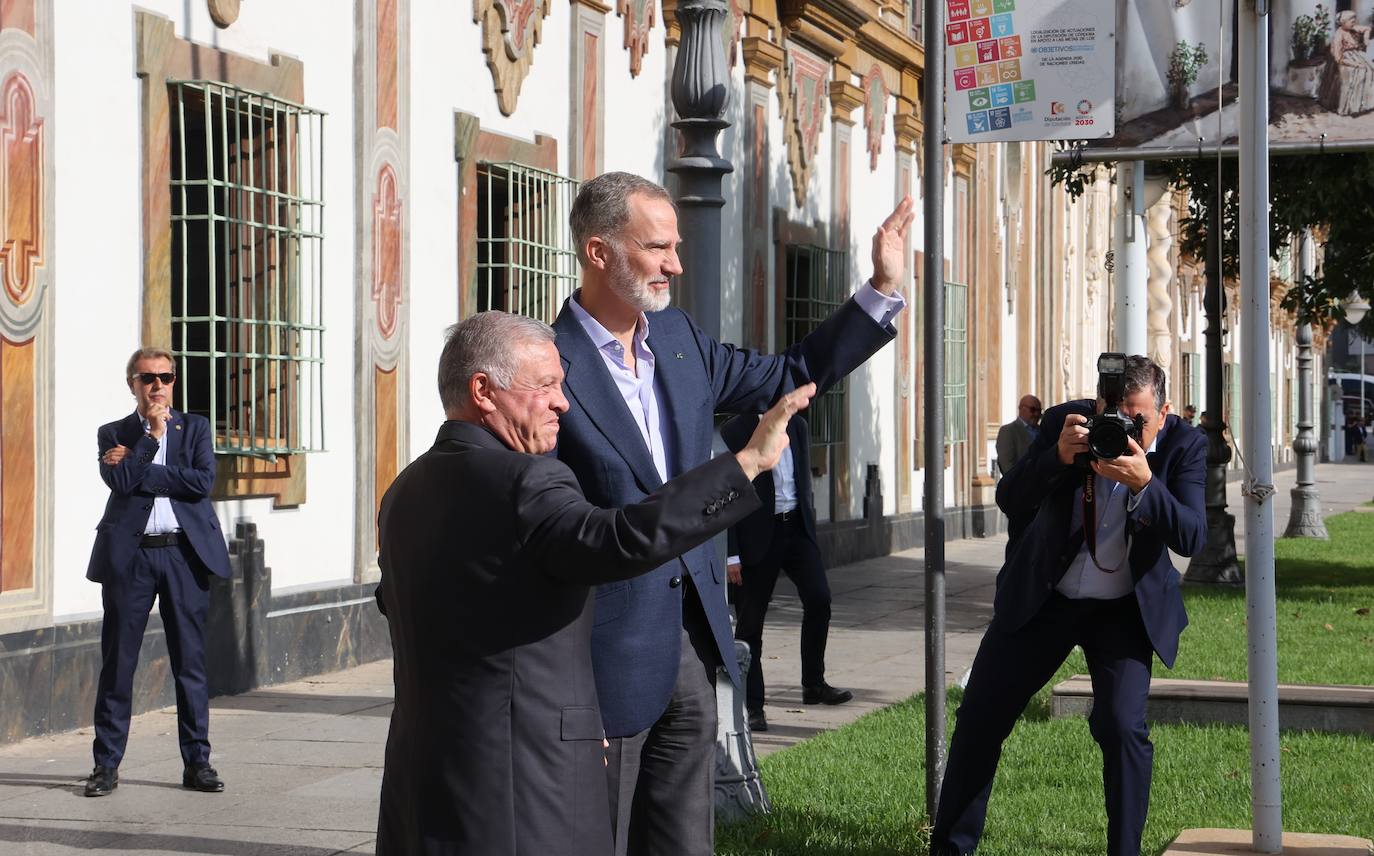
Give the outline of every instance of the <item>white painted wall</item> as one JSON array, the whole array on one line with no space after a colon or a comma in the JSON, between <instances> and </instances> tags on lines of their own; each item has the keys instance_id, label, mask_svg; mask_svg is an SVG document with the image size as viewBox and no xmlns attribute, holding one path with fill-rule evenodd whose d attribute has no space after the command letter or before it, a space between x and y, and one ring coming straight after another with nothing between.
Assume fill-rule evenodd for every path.
<instances>
[{"instance_id":1,"label":"white painted wall","mask_svg":"<svg viewBox=\"0 0 1374 856\"><path fill-rule=\"evenodd\" d=\"M52 129L57 163L55 251L60 272L55 286L56 346L55 484L54 617L59 621L100 611L100 589L83 578L95 528L108 493L95 468L95 428L132 411L134 403L121 376L128 354L139 345L142 270L139 101L134 48L134 4L89 0L54 4L56 103ZM203 5L164 0L136 5L172 19L176 34L265 61L270 50L299 57L305 64L306 104L329 113L325 123L325 395L328 452L310 456L307 504L297 510L271 511L269 499L220 503L217 510L228 532L235 518L251 515L265 541L276 588L327 584L352 578L351 540L327 537L352 516L353 83L353 16L322 16L303 4L245 4L239 21L228 32L215 29Z\"/></svg>"}]
</instances>

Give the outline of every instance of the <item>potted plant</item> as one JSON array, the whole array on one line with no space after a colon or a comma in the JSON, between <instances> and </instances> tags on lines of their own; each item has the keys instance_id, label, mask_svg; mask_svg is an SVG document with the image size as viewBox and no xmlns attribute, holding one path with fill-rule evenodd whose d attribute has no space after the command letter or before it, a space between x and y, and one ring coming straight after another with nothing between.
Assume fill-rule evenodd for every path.
<instances>
[{"instance_id":1,"label":"potted plant","mask_svg":"<svg viewBox=\"0 0 1374 856\"><path fill-rule=\"evenodd\" d=\"M1191 47L1185 40L1180 40L1169 55L1169 65L1167 73L1171 103L1174 108L1180 110L1187 110L1190 102L1189 86L1196 81L1199 72L1209 59L1204 43L1199 42Z\"/></svg>"},{"instance_id":2,"label":"potted plant","mask_svg":"<svg viewBox=\"0 0 1374 856\"><path fill-rule=\"evenodd\" d=\"M1329 42L1330 15L1323 5L1318 4L1311 15L1299 15L1294 19L1291 43L1292 60L1290 65L1297 66L1321 65Z\"/></svg>"}]
</instances>

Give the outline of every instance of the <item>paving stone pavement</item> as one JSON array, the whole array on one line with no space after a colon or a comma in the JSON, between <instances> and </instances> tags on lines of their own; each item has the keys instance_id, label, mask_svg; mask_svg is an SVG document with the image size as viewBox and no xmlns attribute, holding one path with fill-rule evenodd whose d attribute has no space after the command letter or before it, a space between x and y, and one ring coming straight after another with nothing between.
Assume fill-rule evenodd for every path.
<instances>
[{"instance_id":1,"label":"paving stone pavement","mask_svg":"<svg viewBox=\"0 0 1374 856\"><path fill-rule=\"evenodd\" d=\"M213 854L225 856L324 856L373 853L377 803L391 695L391 662L383 661L332 674L211 701L212 760L228 784L223 794L201 794L181 789L174 709L136 716L118 790L106 798L82 797L81 782L90 769L91 728L32 739L0 748L0 855L49 856L97 851L126 854ZM800 705L798 641L800 607L791 584L780 580L765 632L770 731L756 740L759 754L771 752L910 696L924 687L921 549L832 569L833 615L827 659L829 682L855 692L854 701L836 707ZM1005 538L951 542L947 547L947 602L946 681L953 682L968 668L991 614L994 578L1005 547ZM1371 500L1374 465L1342 464L1317 468L1325 513L1349 510ZM1281 533L1287 522L1292 470L1276 475L1275 528ZM1230 510L1243 518L1238 482L1230 485ZM1238 519L1238 541L1243 552L1243 520Z\"/></svg>"}]
</instances>

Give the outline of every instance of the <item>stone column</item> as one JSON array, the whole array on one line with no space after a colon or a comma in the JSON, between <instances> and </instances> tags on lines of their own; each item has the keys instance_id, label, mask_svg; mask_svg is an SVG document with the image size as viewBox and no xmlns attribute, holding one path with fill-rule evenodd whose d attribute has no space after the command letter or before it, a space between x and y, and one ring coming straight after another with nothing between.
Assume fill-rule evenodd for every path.
<instances>
[{"instance_id":1,"label":"stone column","mask_svg":"<svg viewBox=\"0 0 1374 856\"><path fill-rule=\"evenodd\" d=\"M783 62L783 49L768 38L767 28L751 17L748 22L750 34L743 37L741 45L746 78L744 122L745 179L743 183L745 288L743 314L743 344L769 352L774 350L775 329L770 310L776 309L771 299L773 278L771 274L773 250L772 240L770 146L768 111L776 73ZM754 35L756 27L762 32Z\"/></svg>"},{"instance_id":2,"label":"stone column","mask_svg":"<svg viewBox=\"0 0 1374 856\"><path fill-rule=\"evenodd\" d=\"M1168 374L1171 368L1174 338L1171 323L1173 305L1172 292L1174 273L1170 259L1173 237L1170 230L1172 210L1172 191L1166 191L1146 212L1148 237L1147 256L1148 277L1147 286L1147 355Z\"/></svg>"},{"instance_id":3,"label":"stone column","mask_svg":"<svg viewBox=\"0 0 1374 856\"><path fill-rule=\"evenodd\" d=\"M896 388L897 412L897 455L896 488L897 512L912 512L914 505L912 486L915 465L913 421L915 416L916 387L914 382L916 301L914 283L918 268L912 250L914 228L908 235L905 255L908 265L908 274L899 289L909 308L895 319L898 326ZM922 133L922 127L913 104L899 100L894 123L896 142L896 185L893 199L898 200L908 194L915 195L915 152Z\"/></svg>"},{"instance_id":4,"label":"stone column","mask_svg":"<svg viewBox=\"0 0 1374 856\"><path fill-rule=\"evenodd\" d=\"M852 83L850 68L836 61L832 66L832 79L829 85L831 111L831 193L830 248L850 250L850 206L853 112L863 104L864 94L862 89ZM831 518L836 521L852 519L850 478L851 466L848 441L850 414L855 411L854 383L852 376L848 382L845 412L846 432L840 442L830 447ZM863 262L851 256L848 260L850 271ZM859 411L864 419L870 418L869 410L865 407Z\"/></svg>"}]
</instances>

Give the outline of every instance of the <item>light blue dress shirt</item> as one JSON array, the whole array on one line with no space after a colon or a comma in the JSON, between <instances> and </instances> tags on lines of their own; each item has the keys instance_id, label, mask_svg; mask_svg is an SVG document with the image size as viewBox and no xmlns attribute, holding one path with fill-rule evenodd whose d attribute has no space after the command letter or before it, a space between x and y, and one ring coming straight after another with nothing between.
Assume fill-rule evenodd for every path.
<instances>
[{"instance_id":1,"label":"light blue dress shirt","mask_svg":"<svg viewBox=\"0 0 1374 856\"><path fill-rule=\"evenodd\" d=\"M1108 600L1122 597L1133 591L1134 583L1129 567L1130 539L1127 530L1128 514L1134 510L1150 483L1133 496L1123 484L1101 476L1095 476L1097 525L1096 538L1096 564L1085 541L1077 555L1055 588L1069 599L1095 599ZM1080 486L1075 492L1070 532L1083 526L1082 498L1084 490ZM1159 440L1157 435L1147 453L1155 452ZM1115 571L1106 572L1102 568Z\"/></svg>"}]
</instances>

